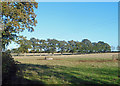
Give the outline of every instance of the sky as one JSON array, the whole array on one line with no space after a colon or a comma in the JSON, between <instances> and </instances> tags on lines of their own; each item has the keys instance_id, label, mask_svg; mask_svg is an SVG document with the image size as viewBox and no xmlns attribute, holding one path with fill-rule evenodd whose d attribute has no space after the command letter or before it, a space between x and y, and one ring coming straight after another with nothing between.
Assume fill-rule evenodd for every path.
<instances>
[{"instance_id":1,"label":"sky","mask_svg":"<svg viewBox=\"0 0 120 86\"><path fill-rule=\"evenodd\" d=\"M37 17L36 18L38 22L36 27L34 27L34 32L29 32L26 30L20 34L24 36L26 36L28 40L29 39L32 37L34 37L38 39L45 39L45 40L49 38L54 39L52 38L59 40L64 40L68 41L70 40L81 41L84 39L88 39L92 42L104 41L104 42L109 44L111 46L115 46L115 48L118 44L118 3L116 2L38 2L38 8L34 10L37 15ZM8 46L8 49L16 48L17 46L13 43Z\"/></svg>"}]
</instances>

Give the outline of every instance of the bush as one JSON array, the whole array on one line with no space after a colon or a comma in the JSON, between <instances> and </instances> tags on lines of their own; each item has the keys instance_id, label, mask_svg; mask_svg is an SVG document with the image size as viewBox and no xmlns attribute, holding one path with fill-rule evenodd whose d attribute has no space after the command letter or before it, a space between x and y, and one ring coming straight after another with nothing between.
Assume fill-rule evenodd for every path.
<instances>
[{"instance_id":1,"label":"bush","mask_svg":"<svg viewBox=\"0 0 120 86\"><path fill-rule=\"evenodd\" d=\"M18 68L17 66L17 62L15 61L14 60L11 55L10 53L3 52L2 55L2 83L4 84L8 84L12 82L9 80L13 79L11 78L15 76Z\"/></svg>"}]
</instances>

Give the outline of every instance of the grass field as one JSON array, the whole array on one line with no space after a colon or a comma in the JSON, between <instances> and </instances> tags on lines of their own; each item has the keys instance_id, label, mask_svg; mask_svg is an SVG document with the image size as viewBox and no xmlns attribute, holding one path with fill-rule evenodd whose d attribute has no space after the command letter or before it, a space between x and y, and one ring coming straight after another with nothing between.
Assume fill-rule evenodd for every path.
<instances>
[{"instance_id":1,"label":"grass field","mask_svg":"<svg viewBox=\"0 0 120 86\"><path fill-rule=\"evenodd\" d=\"M65 85L77 86L78 85L84 86L91 85L91 86L95 85L99 86L98 85L102 86L103 85L108 86L119 85L118 72L118 61L116 60L112 60L112 57L118 58L118 54L116 53L108 53L104 54L89 54L81 55L57 56L52 56L54 60L44 60L44 56L33 56L25 57L27 56L19 57L14 57L15 60L21 62L20 66L22 71L22 77L25 79L21 82L23 83L30 84L42 84L46 86L48 84L55 84L60 85L60 84L64 86ZM19 82L20 84L20 81ZM30 82L27 82L28 81Z\"/></svg>"}]
</instances>

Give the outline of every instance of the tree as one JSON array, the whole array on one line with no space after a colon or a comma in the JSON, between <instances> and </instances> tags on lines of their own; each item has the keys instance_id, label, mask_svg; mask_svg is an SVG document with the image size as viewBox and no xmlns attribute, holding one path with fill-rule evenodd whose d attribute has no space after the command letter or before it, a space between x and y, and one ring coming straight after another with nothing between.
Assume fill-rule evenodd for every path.
<instances>
[{"instance_id":1,"label":"tree","mask_svg":"<svg viewBox=\"0 0 120 86\"><path fill-rule=\"evenodd\" d=\"M70 52L71 48L71 45L67 42L66 48L66 52Z\"/></svg>"},{"instance_id":2,"label":"tree","mask_svg":"<svg viewBox=\"0 0 120 86\"><path fill-rule=\"evenodd\" d=\"M49 39L47 40L48 44L48 53L50 51L53 55L56 51L57 43L58 41L55 39Z\"/></svg>"},{"instance_id":3,"label":"tree","mask_svg":"<svg viewBox=\"0 0 120 86\"><path fill-rule=\"evenodd\" d=\"M63 51L64 53L67 46L67 42L65 41L59 41L58 44L58 48L60 51L62 55L63 53Z\"/></svg>"},{"instance_id":4,"label":"tree","mask_svg":"<svg viewBox=\"0 0 120 86\"><path fill-rule=\"evenodd\" d=\"M36 18L36 14L34 12L34 8L37 8L38 7L38 3L34 2L3 2L1 3L2 7L2 12L1 17L2 15L2 19L1 21L4 28L2 30L2 44L4 49L6 45L7 46L11 41L15 41L15 40L19 39L19 33L24 31L26 29L31 32L34 31L33 26L36 26L37 21Z\"/></svg>"},{"instance_id":5,"label":"tree","mask_svg":"<svg viewBox=\"0 0 120 86\"><path fill-rule=\"evenodd\" d=\"M36 49L36 53L39 53L40 51L39 44L40 46L39 39L36 39L35 44Z\"/></svg>"},{"instance_id":6,"label":"tree","mask_svg":"<svg viewBox=\"0 0 120 86\"><path fill-rule=\"evenodd\" d=\"M98 52L98 43L94 42L92 43L93 51L91 51L95 53Z\"/></svg>"},{"instance_id":7,"label":"tree","mask_svg":"<svg viewBox=\"0 0 120 86\"><path fill-rule=\"evenodd\" d=\"M92 52L92 45L91 41L87 39L83 39L82 42L83 43L85 44L84 48L86 53Z\"/></svg>"},{"instance_id":8,"label":"tree","mask_svg":"<svg viewBox=\"0 0 120 86\"><path fill-rule=\"evenodd\" d=\"M24 37L16 43L20 44L20 47L18 49L19 52L24 53L28 53L29 51L27 50L31 48L31 44L33 44L29 41L31 40L28 40Z\"/></svg>"},{"instance_id":9,"label":"tree","mask_svg":"<svg viewBox=\"0 0 120 86\"><path fill-rule=\"evenodd\" d=\"M41 53L43 51L41 50L45 48L45 40L39 40L39 44L40 42L39 47Z\"/></svg>"},{"instance_id":10,"label":"tree","mask_svg":"<svg viewBox=\"0 0 120 86\"><path fill-rule=\"evenodd\" d=\"M36 46L36 39L33 37L34 38L30 38L30 40L32 44L32 50L34 50L35 52Z\"/></svg>"},{"instance_id":11,"label":"tree","mask_svg":"<svg viewBox=\"0 0 120 86\"><path fill-rule=\"evenodd\" d=\"M68 41L69 46L68 44L70 51L71 53L72 51L72 54L76 52L76 45L75 41L71 40L72 41Z\"/></svg>"},{"instance_id":12,"label":"tree","mask_svg":"<svg viewBox=\"0 0 120 86\"><path fill-rule=\"evenodd\" d=\"M111 50L111 46L108 44L106 43L104 44L105 48L104 52L110 52Z\"/></svg>"},{"instance_id":13,"label":"tree","mask_svg":"<svg viewBox=\"0 0 120 86\"><path fill-rule=\"evenodd\" d=\"M48 42L46 41L44 41L43 43L42 41L44 53L49 53L51 52L48 52L49 50Z\"/></svg>"},{"instance_id":14,"label":"tree","mask_svg":"<svg viewBox=\"0 0 120 86\"><path fill-rule=\"evenodd\" d=\"M84 50L82 46L83 46L83 43L81 42L76 42L76 48L78 53L83 53L83 49Z\"/></svg>"},{"instance_id":15,"label":"tree","mask_svg":"<svg viewBox=\"0 0 120 86\"><path fill-rule=\"evenodd\" d=\"M34 12L34 7L37 8L38 4L39 3L33 2L1 2L2 12L0 15L1 17L1 22L2 26L3 26L1 31L0 32L1 34L2 32L2 47L4 50L6 46L10 43L12 42L10 41L15 41L15 42L20 38L19 33L25 31L23 30L28 29L28 31L34 31L33 26L36 26L37 21L35 20L36 16ZM15 76L15 75L18 70L16 63L16 61L14 61L11 55L7 53L3 53L2 56L2 60L3 64L2 62L3 67L2 65L3 73L2 71L3 78L2 82L3 86L5 83L6 85L6 81L11 81L9 80L10 78L8 77L11 77ZM18 52L18 49L15 49L15 52ZM8 82L7 83L7 84L11 84L12 83L8 83Z\"/></svg>"},{"instance_id":16,"label":"tree","mask_svg":"<svg viewBox=\"0 0 120 86\"><path fill-rule=\"evenodd\" d=\"M97 47L99 47L98 52L106 52L111 51L111 46L110 48L109 44L102 42L104 41L99 41Z\"/></svg>"},{"instance_id":17,"label":"tree","mask_svg":"<svg viewBox=\"0 0 120 86\"><path fill-rule=\"evenodd\" d=\"M97 47L99 47L98 52L104 52L105 51L105 47L104 44L106 44L102 41L99 41Z\"/></svg>"}]
</instances>

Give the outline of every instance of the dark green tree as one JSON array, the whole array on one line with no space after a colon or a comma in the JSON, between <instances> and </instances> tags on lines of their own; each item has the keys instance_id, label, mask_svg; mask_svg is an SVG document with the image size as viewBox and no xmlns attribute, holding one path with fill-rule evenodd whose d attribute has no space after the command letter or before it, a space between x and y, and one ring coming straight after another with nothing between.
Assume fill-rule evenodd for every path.
<instances>
[{"instance_id":1,"label":"dark green tree","mask_svg":"<svg viewBox=\"0 0 120 86\"><path fill-rule=\"evenodd\" d=\"M83 43L81 42L76 42L76 47L77 53L83 53L83 49L84 50L82 46L83 46Z\"/></svg>"},{"instance_id":2,"label":"dark green tree","mask_svg":"<svg viewBox=\"0 0 120 86\"><path fill-rule=\"evenodd\" d=\"M61 54L63 54L63 52L65 52L67 48L67 42L65 41L59 41L58 44L58 48Z\"/></svg>"},{"instance_id":3,"label":"dark green tree","mask_svg":"<svg viewBox=\"0 0 120 86\"><path fill-rule=\"evenodd\" d=\"M105 50L105 43L103 41L99 41L97 44L98 52L104 52Z\"/></svg>"},{"instance_id":4,"label":"dark green tree","mask_svg":"<svg viewBox=\"0 0 120 86\"><path fill-rule=\"evenodd\" d=\"M35 43L36 51L34 52L39 53L40 52L40 48L39 47L40 43L38 42L41 40L37 39L36 39Z\"/></svg>"},{"instance_id":5,"label":"dark green tree","mask_svg":"<svg viewBox=\"0 0 120 86\"><path fill-rule=\"evenodd\" d=\"M44 48L48 45L45 44L45 40L39 40L39 48L41 53L43 49L44 51Z\"/></svg>"},{"instance_id":6,"label":"dark green tree","mask_svg":"<svg viewBox=\"0 0 120 86\"><path fill-rule=\"evenodd\" d=\"M105 43L104 45L105 47L104 52L110 52L111 50L111 46L109 44Z\"/></svg>"},{"instance_id":7,"label":"dark green tree","mask_svg":"<svg viewBox=\"0 0 120 86\"><path fill-rule=\"evenodd\" d=\"M29 52L28 49L31 49L31 44L33 44L29 41L31 40L27 40L26 37L24 37L17 42L20 46L18 49L19 52L24 53L28 53Z\"/></svg>"},{"instance_id":8,"label":"dark green tree","mask_svg":"<svg viewBox=\"0 0 120 86\"><path fill-rule=\"evenodd\" d=\"M36 48L36 44L37 46L36 41L37 41L36 38L32 37L34 38L30 38L30 40L32 44L31 43L32 47L32 49L35 53Z\"/></svg>"},{"instance_id":9,"label":"dark green tree","mask_svg":"<svg viewBox=\"0 0 120 86\"><path fill-rule=\"evenodd\" d=\"M92 45L91 41L87 39L83 39L82 42L83 44L84 42L84 49L86 53L88 53L92 52Z\"/></svg>"},{"instance_id":10,"label":"dark green tree","mask_svg":"<svg viewBox=\"0 0 120 86\"><path fill-rule=\"evenodd\" d=\"M92 46L93 51L91 52L96 53L98 52L98 43L94 42L93 41Z\"/></svg>"},{"instance_id":11,"label":"dark green tree","mask_svg":"<svg viewBox=\"0 0 120 86\"><path fill-rule=\"evenodd\" d=\"M47 40L48 44L48 52L49 50L51 54L52 52L53 56L56 51L56 49L58 41L55 39L49 39Z\"/></svg>"},{"instance_id":12,"label":"dark green tree","mask_svg":"<svg viewBox=\"0 0 120 86\"><path fill-rule=\"evenodd\" d=\"M70 41L68 41L69 46L68 44L70 52L73 54L76 52L76 42L72 40Z\"/></svg>"}]
</instances>

